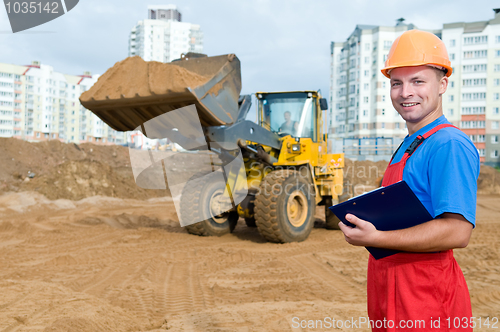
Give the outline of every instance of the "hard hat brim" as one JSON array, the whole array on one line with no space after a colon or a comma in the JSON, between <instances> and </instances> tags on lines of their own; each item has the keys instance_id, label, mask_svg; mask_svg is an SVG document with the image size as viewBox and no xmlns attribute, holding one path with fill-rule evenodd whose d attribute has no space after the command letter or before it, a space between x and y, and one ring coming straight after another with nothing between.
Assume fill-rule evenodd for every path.
<instances>
[{"instance_id":1,"label":"hard hat brim","mask_svg":"<svg viewBox=\"0 0 500 332\"><path fill-rule=\"evenodd\" d=\"M447 70L445 76L450 77L453 71L452 67L441 64L426 63L422 62L423 63L418 63L410 62L412 63L404 64L400 64L393 66L389 66L382 69L381 70L382 74L385 76L390 79L390 72L392 69L404 67L409 67L426 66L430 66L435 68L434 66L442 67L446 69Z\"/></svg>"}]
</instances>

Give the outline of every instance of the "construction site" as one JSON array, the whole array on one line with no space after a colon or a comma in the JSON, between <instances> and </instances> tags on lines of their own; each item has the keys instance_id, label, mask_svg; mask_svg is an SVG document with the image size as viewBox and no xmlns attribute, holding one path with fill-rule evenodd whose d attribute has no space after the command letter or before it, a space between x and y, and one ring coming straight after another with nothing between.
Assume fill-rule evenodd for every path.
<instances>
[{"instance_id":1,"label":"construction site","mask_svg":"<svg viewBox=\"0 0 500 332\"><path fill-rule=\"evenodd\" d=\"M325 229L324 210L318 208L310 236L306 241L280 244L266 242L255 228L248 228L241 217L233 233L218 237L202 237L190 234L180 225L168 190L141 190L134 182L127 148L118 146L76 145L57 142L30 143L14 139L1 139L0 143L1 159L0 171L1 191L0 201L1 289L0 331L189 331L292 331L293 317L308 319L366 317L366 262L369 254L364 248L351 246L345 242L341 231ZM484 166L480 174L477 210L477 225L468 248L454 251L470 288L474 317L495 317L500 303L500 261L497 236L500 228L500 171ZM386 166L382 162L346 162L346 185L376 185L377 173L370 178L360 172L374 165L382 175Z\"/></svg>"},{"instance_id":2,"label":"construction site","mask_svg":"<svg viewBox=\"0 0 500 332\"><path fill-rule=\"evenodd\" d=\"M80 97L80 102L115 130L140 131L149 138L168 138L183 147L183 151L139 150L118 145L68 144L55 140L33 143L12 138L0 139L0 260L1 272L0 331L314 331L320 327L306 323L330 318L340 322L366 316L366 267L369 254L364 248L348 245L338 227L338 218L329 212L328 207L379 187L388 161L353 161L329 149L322 110L327 110L326 100L316 91L256 92L257 105L251 105L249 97L240 96L241 84L239 59L233 54L214 57L196 55L168 64L144 61L138 57L127 58L109 69L92 88ZM483 165L478 180L477 223L468 247L454 251L469 287L474 317L490 320L481 331L495 330L500 302L500 249L497 236L500 232L500 171ZM265 192L265 186L290 185L293 190L285 193ZM250 107L257 108L258 122L246 120ZM222 186L212 178L218 172L223 175ZM307 192L293 183L309 185L313 194ZM211 160L207 171L200 160ZM354 330L369 331L369 325ZM340 332L353 328L339 327Z\"/></svg>"}]
</instances>

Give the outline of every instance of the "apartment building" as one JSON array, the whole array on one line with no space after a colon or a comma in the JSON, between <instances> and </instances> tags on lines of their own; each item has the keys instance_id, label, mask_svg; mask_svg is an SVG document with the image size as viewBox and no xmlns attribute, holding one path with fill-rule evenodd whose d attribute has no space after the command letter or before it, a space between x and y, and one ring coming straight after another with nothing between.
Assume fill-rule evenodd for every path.
<instances>
[{"instance_id":1,"label":"apartment building","mask_svg":"<svg viewBox=\"0 0 500 332\"><path fill-rule=\"evenodd\" d=\"M467 23L461 22L443 24L442 39L446 46L454 70L449 83L448 90L443 100L443 108L445 116L469 136L477 148L482 162L488 165L500 165L500 9L494 9L495 15L493 19L484 21Z\"/></svg>"},{"instance_id":2,"label":"apartment building","mask_svg":"<svg viewBox=\"0 0 500 332\"><path fill-rule=\"evenodd\" d=\"M80 94L88 89L96 82L99 75L92 75L88 71L82 75L70 75L57 72L50 66L34 61L29 65L19 65L0 63L0 137L14 137L31 141L38 141L52 139L57 139L64 142L90 142L106 144L122 144L126 142L125 133L116 131L107 126L96 116L82 106L79 101Z\"/></svg>"},{"instance_id":3,"label":"apartment building","mask_svg":"<svg viewBox=\"0 0 500 332\"><path fill-rule=\"evenodd\" d=\"M394 27L358 25L345 42L331 42L330 114L329 133L342 138L388 137L403 138L408 134L404 121L394 109L390 100L389 80L381 72L393 41L405 31L417 27L412 24L405 24L403 19L399 19ZM428 30L442 39L447 48L452 66L454 70L449 81L448 89L443 98L443 111L448 120L469 135L479 152L482 163L493 166L500 165L500 9L494 9L495 14L493 19L485 21L467 23L461 22L444 24L441 30Z\"/></svg>"},{"instance_id":4,"label":"apartment building","mask_svg":"<svg viewBox=\"0 0 500 332\"><path fill-rule=\"evenodd\" d=\"M347 138L390 137L404 138L407 132L404 121L394 109L390 99L389 81L380 71L384 64L393 41L405 31L416 27L412 24L405 24L404 19L400 19L394 27L365 25L358 25L345 42L331 42L330 115L329 132L337 137Z\"/></svg>"},{"instance_id":5,"label":"apartment building","mask_svg":"<svg viewBox=\"0 0 500 332\"><path fill-rule=\"evenodd\" d=\"M185 22L181 22L181 14L175 5L170 5L162 6L157 5L153 6L148 6L148 18L140 21L132 28L129 39L129 56L139 55L146 61L151 61L168 62L180 58L182 53L194 52L199 53L203 53L203 34L199 25Z\"/></svg>"}]
</instances>

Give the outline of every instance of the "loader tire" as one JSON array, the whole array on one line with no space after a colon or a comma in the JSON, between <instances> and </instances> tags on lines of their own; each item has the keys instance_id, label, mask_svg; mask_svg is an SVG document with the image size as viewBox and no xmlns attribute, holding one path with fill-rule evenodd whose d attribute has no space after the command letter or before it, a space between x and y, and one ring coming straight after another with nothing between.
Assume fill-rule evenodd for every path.
<instances>
[{"instance_id":1,"label":"loader tire","mask_svg":"<svg viewBox=\"0 0 500 332\"><path fill-rule=\"evenodd\" d=\"M340 220L335 214L330 211L329 207L330 207L338 203L337 199L333 202L331 197L327 197L329 198L325 198L325 222L326 226L325 228L329 230L340 230L340 228L338 224Z\"/></svg>"},{"instance_id":2,"label":"loader tire","mask_svg":"<svg viewBox=\"0 0 500 332\"><path fill-rule=\"evenodd\" d=\"M213 177L206 173L199 173L192 177L183 189L180 203L182 220L202 220L199 222L186 226L185 227L188 233L201 236L221 236L233 231L237 223L239 216L236 211L230 211L214 216L210 209L211 205L216 197L224 192L225 184L219 181L211 181Z\"/></svg>"},{"instance_id":3,"label":"loader tire","mask_svg":"<svg viewBox=\"0 0 500 332\"><path fill-rule=\"evenodd\" d=\"M305 177L295 170L275 170L268 174L262 181L257 195L255 201L255 218L257 227L260 234L267 240L271 242L282 243L303 241L309 236L314 224L315 200L315 192L312 183Z\"/></svg>"}]
</instances>

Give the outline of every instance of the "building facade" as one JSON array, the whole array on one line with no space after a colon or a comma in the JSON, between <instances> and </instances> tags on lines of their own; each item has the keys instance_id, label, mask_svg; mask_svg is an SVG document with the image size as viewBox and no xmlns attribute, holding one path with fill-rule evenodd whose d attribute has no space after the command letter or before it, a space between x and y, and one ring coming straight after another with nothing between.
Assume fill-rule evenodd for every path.
<instances>
[{"instance_id":1,"label":"building facade","mask_svg":"<svg viewBox=\"0 0 500 332\"><path fill-rule=\"evenodd\" d=\"M413 24L405 24L403 18L393 27L359 25L345 42L331 42L331 65L329 133L340 138L368 138L383 137L404 138L407 134L405 122L394 109L391 103L389 81L381 72L393 41L405 31L416 28ZM468 23L456 23L444 24L442 30L428 30L442 39L447 48L454 72L449 80L448 90L443 97L443 112L449 121L469 135L478 150L482 163L495 166L500 164L500 10L495 10L495 17L487 21Z\"/></svg>"},{"instance_id":2,"label":"building facade","mask_svg":"<svg viewBox=\"0 0 500 332\"><path fill-rule=\"evenodd\" d=\"M108 144L126 144L126 133L116 131L107 126L96 116L80 104L79 100L80 94L88 89L96 82L99 75L91 75L88 71L82 75L69 75L53 71L53 67L33 61L31 65L17 65L0 63L0 137L13 137L30 141L38 141L52 139L57 139L64 142L71 142L75 143L90 142Z\"/></svg>"},{"instance_id":3,"label":"building facade","mask_svg":"<svg viewBox=\"0 0 500 332\"><path fill-rule=\"evenodd\" d=\"M354 31L345 42L331 42L331 49L330 114L329 132L337 137L347 138L404 137L407 133L404 121L394 109L390 99L389 81L380 71L384 64L393 41L405 31L415 28L412 24L405 24L400 19L395 27L357 25Z\"/></svg>"},{"instance_id":4,"label":"building facade","mask_svg":"<svg viewBox=\"0 0 500 332\"><path fill-rule=\"evenodd\" d=\"M181 54L190 52L203 53L203 34L199 25L189 23L185 22L181 22L181 14L174 5L168 5L166 6L148 6L148 19L139 21L136 26L132 28L129 39L129 56L133 56L137 55L141 57L146 61L151 61L168 62L180 58Z\"/></svg>"},{"instance_id":5,"label":"building facade","mask_svg":"<svg viewBox=\"0 0 500 332\"><path fill-rule=\"evenodd\" d=\"M443 99L443 110L447 118L468 135L477 147L482 162L488 165L500 165L500 13L500 9L495 9L495 18L485 21L467 23L463 22L444 24L442 31L442 39L447 48L454 72L450 78L447 92Z\"/></svg>"}]
</instances>

